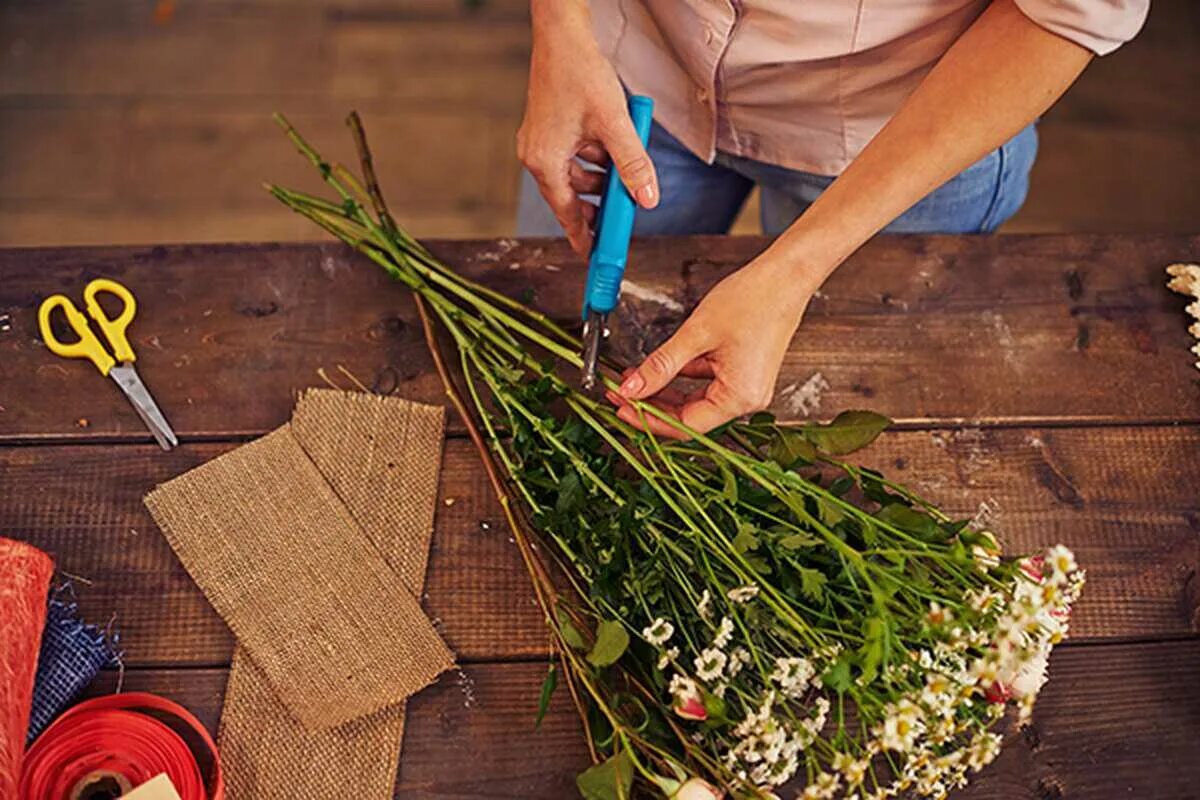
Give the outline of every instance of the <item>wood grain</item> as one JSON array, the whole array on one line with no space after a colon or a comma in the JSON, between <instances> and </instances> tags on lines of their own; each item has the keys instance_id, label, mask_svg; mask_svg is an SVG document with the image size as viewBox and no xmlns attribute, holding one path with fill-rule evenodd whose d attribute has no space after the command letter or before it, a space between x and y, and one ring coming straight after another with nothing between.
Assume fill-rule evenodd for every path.
<instances>
[{"instance_id":1,"label":"wood grain","mask_svg":"<svg viewBox=\"0 0 1200 800\"><path fill-rule=\"evenodd\" d=\"M1200 420L1200 403L1180 299L1162 286L1164 264L1200 255L1200 239L1190 237L1033 236L1029 237L882 237L869 244L835 275L812 307L784 362L775 410L795 419L789 392L819 371L830 387L823 395L820 417L851 407L872 407L906 423L1047 421ZM142 301L130 334L141 357L139 370L177 432L185 438L243 436L262 432L284 421L295 393L343 365L366 385L437 403L441 396L407 293L344 247L328 244L0 250L0 313L9 315L9 329L0 333L0 375L22 379L0 381L0 439L149 438L119 392L102 383L86 363L63 361L46 352L35 327L36 306L51 291L79 292L89 278L102 274L123 280ZM763 249L765 239L696 238L636 241L628 279L667 298L666 305L626 294L613 347L633 359L663 339L712 283ZM582 280L579 264L560 241L433 242L432 246L447 262L564 320L576 319ZM61 398L53 404L30 403L29 381L40 395Z\"/></svg>"},{"instance_id":2,"label":"wood grain","mask_svg":"<svg viewBox=\"0 0 1200 800\"><path fill-rule=\"evenodd\" d=\"M1200 763L1195 758L1195 729L1200 713L1200 685L1193 679L1200 669L1200 640L1138 645L1061 646L1052 656L1049 682L1040 699L1030 728L1007 738L1001 756L964 791L954 794L956 800L1045 800L1051 798L1106 800L1119 796L1168 800L1190 800L1200 779ZM539 730L533 730L538 690L546 666L537 663L467 665L463 676L452 673L411 701L395 797L402 798L509 798L529 800L574 797L573 776L588 763L581 733L568 697L560 690ZM226 670L127 670L123 688L163 693L189 707L212 729L217 723ZM108 674L90 692L111 692L116 676Z\"/></svg>"},{"instance_id":3,"label":"wood grain","mask_svg":"<svg viewBox=\"0 0 1200 800\"><path fill-rule=\"evenodd\" d=\"M1187 589L1200 570L1200 502L1192 482L1179 476L1200 474L1200 427L1137 427L1090 429L1004 429L890 433L860 455L863 462L882 469L964 517L983 512L1010 552L1029 552L1060 541L1070 545L1089 572L1089 583L1072 621L1072 635L1081 639L1142 639L1193 634L1197 602ZM216 664L229 660L231 636L181 567L143 507L140 498L156 484L218 455L233 444L187 444L166 455L151 445L0 447L0 483L7 497L0 505L0 531L28 540L55 555L62 576L75 576L80 605L90 620L106 621L115 615L130 666ZM545 652L548 643L522 564L476 456L466 439L448 440L424 603L451 647L465 660L530 657Z\"/></svg>"}]
</instances>

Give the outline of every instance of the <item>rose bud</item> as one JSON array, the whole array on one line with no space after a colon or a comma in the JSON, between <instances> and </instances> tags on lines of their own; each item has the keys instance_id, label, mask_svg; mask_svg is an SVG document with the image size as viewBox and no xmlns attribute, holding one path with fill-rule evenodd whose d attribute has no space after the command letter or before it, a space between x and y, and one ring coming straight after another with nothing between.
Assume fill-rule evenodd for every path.
<instances>
[{"instance_id":1,"label":"rose bud","mask_svg":"<svg viewBox=\"0 0 1200 800\"><path fill-rule=\"evenodd\" d=\"M677 716L690 720L698 721L702 721L706 719L708 715L707 711L699 695L679 699L673 709Z\"/></svg>"},{"instance_id":2,"label":"rose bud","mask_svg":"<svg viewBox=\"0 0 1200 800\"><path fill-rule=\"evenodd\" d=\"M671 796L671 800L722 800L724 793L709 783L697 777L693 777L688 780Z\"/></svg>"},{"instance_id":3,"label":"rose bud","mask_svg":"<svg viewBox=\"0 0 1200 800\"><path fill-rule=\"evenodd\" d=\"M1012 696L1012 691L1009 685L1000 681L995 681L985 693L985 699L992 703L999 704L1007 702Z\"/></svg>"}]
</instances>

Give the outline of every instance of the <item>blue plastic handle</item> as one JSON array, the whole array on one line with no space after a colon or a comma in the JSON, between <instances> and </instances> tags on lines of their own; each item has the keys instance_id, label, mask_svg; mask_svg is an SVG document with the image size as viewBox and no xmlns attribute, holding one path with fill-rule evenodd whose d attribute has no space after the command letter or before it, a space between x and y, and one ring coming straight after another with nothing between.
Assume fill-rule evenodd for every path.
<instances>
[{"instance_id":1,"label":"blue plastic handle","mask_svg":"<svg viewBox=\"0 0 1200 800\"><path fill-rule=\"evenodd\" d=\"M590 309L606 315L616 307L619 296L621 280L625 269L637 206L614 167L609 170L599 209L594 244L590 255L582 316L586 319ZM644 147L648 144L653 112L653 100L647 96L631 95L629 99L629 110L635 128Z\"/></svg>"}]
</instances>

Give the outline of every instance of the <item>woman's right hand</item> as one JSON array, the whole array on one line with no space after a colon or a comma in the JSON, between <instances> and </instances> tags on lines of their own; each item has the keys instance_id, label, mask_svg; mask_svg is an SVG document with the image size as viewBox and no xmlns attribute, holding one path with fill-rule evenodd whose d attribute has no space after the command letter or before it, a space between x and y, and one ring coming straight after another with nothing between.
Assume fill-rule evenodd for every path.
<instances>
[{"instance_id":1,"label":"woman's right hand","mask_svg":"<svg viewBox=\"0 0 1200 800\"><path fill-rule=\"evenodd\" d=\"M595 207L579 198L578 194L598 194L602 190L604 174L585 170L574 160L576 156L598 165L614 164L631 195L644 208L654 208L660 199L655 169L635 130L628 111L626 97L613 67L600 52L592 32L586 0L533 0L533 45L525 115L517 137L518 157L538 183L541 193L565 232L573 249L585 258L590 250Z\"/></svg>"}]
</instances>

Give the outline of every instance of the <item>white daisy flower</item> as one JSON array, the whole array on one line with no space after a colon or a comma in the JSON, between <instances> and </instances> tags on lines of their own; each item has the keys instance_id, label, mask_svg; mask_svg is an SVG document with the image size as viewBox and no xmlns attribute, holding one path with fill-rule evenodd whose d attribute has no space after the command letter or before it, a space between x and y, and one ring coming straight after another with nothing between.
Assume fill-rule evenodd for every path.
<instances>
[{"instance_id":1,"label":"white daisy flower","mask_svg":"<svg viewBox=\"0 0 1200 800\"><path fill-rule=\"evenodd\" d=\"M811 662L804 658L792 657L788 658L777 658L775 662L775 668L770 677L780 688L785 696L793 698L799 697L804 693L815 673L815 669Z\"/></svg>"},{"instance_id":2,"label":"white daisy flower","mask_svg":"<svg viewBox=\"0 0 1200 800\"><path fill-rule=\"evenodd\" d=\"M739 647L733 650L730 654L727 669L727 676L732 679L740 672L745 665L749 664L752 658L749 652L745 648Z\"/></svg>"},{"instance_id":3,"label":"white daisy flower","mask_svg":"<svg viewBox=\"0 0 1200 800\"><path fill-rule=\"evenodd\" d=\"M733 622L727 617L723 617L718 627L718 629L712 643L713 647L723 649L730 641L734 628Z\"/></svg>"},{"instance_id":4,"label":"white daisy flower","mask_svg":"<svg viewBox=\"0 0 1200 800\"><path fill-rule=\"evenodd\" d=\"M1045 563L1050 567L1052 580L1056 582L1065 582L1068 576L1079 568L1071 550L1061 544L1053 547L1048 550L1045 557Z\"/></svg>"},{"instance_id":5,"label":"white daisy flower","mask_svg":"<svg viewBox=\"0 0 1200 800\"><path fill-rule=\"evenodd\" d=\"M741 604L747 602L755 597L759 592L759 586L751 584L730 590L727 594L728 599L732 602Z\"/></svg>"},{"instance_id":6,"label":"white daisy flower","mask_svg":"<svg viewBox=\"0 0 1200 800\"><path fill-rule=\"evenodd\" d=\"M694 661L695 670L697 677L704 681L712 681L721 675L727 662L727 657L724 652L714 647L710 647L704 650Z\"/></svg>"},{"instance_id":7,"label":"white daisy flower","mask_svg":"<svg viewBox=\"0 0 1200 800\"><path fill-rule=\"evenodd\" d=\"M655 619L652 624L642 630L642 636L646 641L655 646L660 646L666 643L670 639L674 632L674 628L671 623L660 617Z\"/></svg>"}]
</instances>

